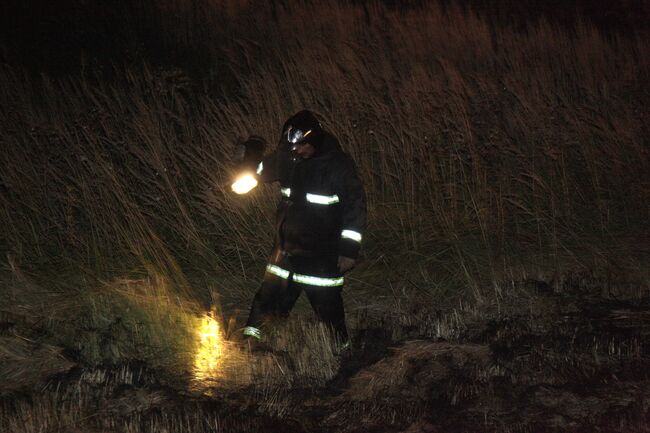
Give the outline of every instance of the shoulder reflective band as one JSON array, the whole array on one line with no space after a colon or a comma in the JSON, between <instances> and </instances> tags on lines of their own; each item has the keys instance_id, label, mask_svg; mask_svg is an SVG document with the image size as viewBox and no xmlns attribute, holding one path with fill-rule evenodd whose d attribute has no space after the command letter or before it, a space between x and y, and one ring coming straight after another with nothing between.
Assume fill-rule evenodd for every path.
<instances>
[{"instance_id":1,"label":"shoulder reflective band","mask_svg":"<svg viewBox=\"0 0 650 433\"><path fill-rule=\"evenodd\" d=\"M290 197L291 195L291 189L289 188L283 188L285 187L281 188L281 194L286 197Z\"/></svg>"},{"instance_id":2,"label":"shoulder reflective band","mask_svg":"<svg viewBox=\"0 0 650 433\"><path fill-rule=\"evenodd\" d=\"M266 268L267 272L268 272L275 275L281 277L279 278L287 279L289 276L290 272L278 266L270 264L268 264Z\"/></svg>"},{"instance_id":3,"label":"shoulder reflective band","mask_svg":"<svg viewBox=\"0 0 650 433\"><path fill-rule=\"evenodd\" d=\"M312 203L328 205L334 204L339 202L339 198L336 194L331 196L325 195L320 195L308 193L307 192L306 197L307 201Z\"/></svg>"},{"instance_id":4,"label":"shoulder reflective band","mask_svg":"<svg viewBox=\"0 0 650 433\"><path fill-rule=\"evenodd\" d=\"M260 162L258 165L256 172L258 176L259 175L262 173L263 169L263 162Z\"/></svg>"},{"instance_id":5,"label":"shoulder reflective band","mask_svg":"<svg viewBox=\"0 0 650 433\"><path fill-rule=\"evenodd\" d=\"M344 285L344 278L340 277L332 278L312 276L294 273L292 279L293 281L304 284L325 287L332 287ZM276 265L268 264L266 268L267 272L268 272L281 278L286 279L290 276L290 272Z\"/></svg>"},{"instance_id":6,"label":"shoulder reflective band","mask_svg":"<svg viewBox=\"0 0 650 433\"><path fill-rule=\"evenodd\" d=\"M361 242L362 238L362 237L361 233L351 230L343 230L341 233L341 237L353 240L357 242Z\"/></svg>"},{"instance_id":7,"label":"shoulder reflective band","mask_svg":"<svg viewBox=\"0 0 650 433\"><path fill-rule=\"evenodd\" d=\"M243 333L244 335L253 337L257 339L261 339L261 331L257 328L250 326L248 326L244 328Z\"/></svg>"},{"instance_id":8,"label":"shoulder reflective band","mask_svg":"<svg viewBox=\"0 0 650 433\"><path fill-rule=\"evenodd\" d=\"M298 274L294 274L292 279L296 282L313 286L330 287L340 286L344 284L344 277L332 278L328 278L311 276Z\"/></svg>"}]
</instances>

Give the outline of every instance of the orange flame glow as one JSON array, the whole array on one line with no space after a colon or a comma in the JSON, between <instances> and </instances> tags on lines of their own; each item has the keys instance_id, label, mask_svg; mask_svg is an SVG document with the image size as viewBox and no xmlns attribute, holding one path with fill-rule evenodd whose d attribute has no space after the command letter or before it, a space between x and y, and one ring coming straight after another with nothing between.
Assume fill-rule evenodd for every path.
<instances>
[{"instance_id":1,"label":"orange flame glow","mask_svg":"<svg viewBox=\"0 0 650 433\"><path fill-rule=\"evenodd\" d=\"M198 349L195 356L194 368L195 372L195 378L199 380L213 379L218 377L221 372L221 362L224 352L224 340L219 322L215 318L215 314L212 312L205 315L202 319L197 331L198 339Z\"/></svg>"}]
</instances>

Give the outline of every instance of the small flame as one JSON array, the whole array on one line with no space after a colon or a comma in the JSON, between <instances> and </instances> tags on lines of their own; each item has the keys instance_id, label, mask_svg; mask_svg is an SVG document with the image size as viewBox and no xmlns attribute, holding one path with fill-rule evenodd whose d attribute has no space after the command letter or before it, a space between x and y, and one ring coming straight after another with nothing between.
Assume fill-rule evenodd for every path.
<instances>
[{"instance_id":1,"label":"small flame","mask_svg":"<svg viewBox=\"0 0 650 433\"><path fill-rule=\"evenodd\" d=\"M233 191L237 194L246 194L258 185L258 182L252 174L248 173L241 176L233 183L231 187Z\"/></svg>"},{"instance_id":2,"label":"small flame","mask_svg":"<svg viewBox=\"0 0 650 433\"><path fill-rule=\"evenodd\" d=\"M220 373L220 362L223 355L224 349L223 337L219 323L215 318L213 312L207 314L201 319L201 323L197 332L199 339L198 349L195 358L195 375L198 380L218 377Z\"/></svg>"}]
</instances>

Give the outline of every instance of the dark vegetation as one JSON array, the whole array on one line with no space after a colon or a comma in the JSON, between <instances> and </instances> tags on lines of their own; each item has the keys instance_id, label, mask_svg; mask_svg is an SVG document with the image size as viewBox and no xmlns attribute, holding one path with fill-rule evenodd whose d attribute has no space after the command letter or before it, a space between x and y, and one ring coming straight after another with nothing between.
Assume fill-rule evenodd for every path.
<instances>
[{"instance_id":1,"label":"dark vegetation","mask_svg":"<svg viewBox=\"0 0 650 433\"><path fill-rule=\"evenodd\" d=\"M225 39L232 37L260 40L256 25L259 20L267 18L267 14L259 14L259 9L266 9L273 22L289 20L288 11L304 8L319 8L318 1L297 2L282 0L270 1L255 11L242 11L242 1L225 1L216 6L208 2L168 0L162 2L153 0L90 2L75 0L62 0L55 2L43 0L6 0L0 7L0 37L4 40L2 55L4 62L17 63L52 75L78 72L81 68L104 67L119 64L140 65L143 60L156 65L181 67L190 74L206 79L225 55L221 46ZM613 2L605 0L561 0L533 1L493 0L444 0L439 3L444 10L459 8L468 13L477 13L494 28L509 28L525 33L529 25L545 19L567 30L575 32L578 21L586 21L605 34L645 34L648 29L650 7L645 0L628 0ZM424 0L410 0L396 1L385 0L376 2L385 13L427 10L432 2ZM339 4L353 5L363 10L366 19L377 13L375 5L364 0L339 1Z\"/></svg>"},{"instance_id":2,"label":"dark vegetation","mask_svg":"<svg viewBox=\"0 0 650 433\"><path fill-rule=\"evenodd\" d=\"M348 2L331 0L260 2L136 1L104 2L4 2L0 8L0 204L0 432L263 432L547 432L647 432L650 426L648 224L650 196L648 142L649 58L646 2L477 2ZM208 364L198 332L212 307L223 336L234 337L260 279L271 240L275 187L260 187L244 198L231 195L232 151L237 138L257 133L274 142L286 117L305 106L317 111L356 161L368 193L370 218L362 262L348 279L345 296L354 345L349 354L335 354L327 331L314 323L306 303L269 340L274 352L251 354L225 340L216 366Z\"/></svg>"}]
</instances>

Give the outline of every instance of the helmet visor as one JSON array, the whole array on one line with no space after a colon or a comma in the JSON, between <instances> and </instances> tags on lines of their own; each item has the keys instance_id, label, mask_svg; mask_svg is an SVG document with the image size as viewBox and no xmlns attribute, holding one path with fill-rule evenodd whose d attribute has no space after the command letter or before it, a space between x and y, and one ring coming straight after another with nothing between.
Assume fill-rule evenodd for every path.
<instances>
[{"instance_id":1,"label":"helmet visor","mask_svg":"<svg viewBox=\"0 0 650 433\"><path fill-rule=\"evenodd\" d=\"M287 141L292 144L301 144L312 131L313 130L304 131L298 128L289 127L287 131Z\"/></svg>"}]
</instances>

